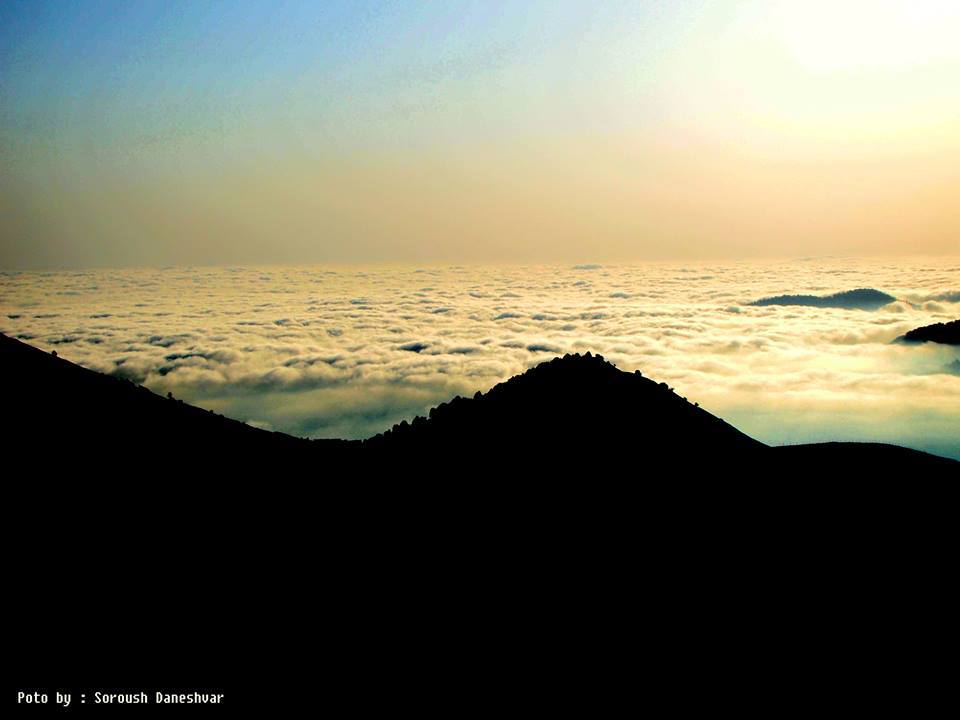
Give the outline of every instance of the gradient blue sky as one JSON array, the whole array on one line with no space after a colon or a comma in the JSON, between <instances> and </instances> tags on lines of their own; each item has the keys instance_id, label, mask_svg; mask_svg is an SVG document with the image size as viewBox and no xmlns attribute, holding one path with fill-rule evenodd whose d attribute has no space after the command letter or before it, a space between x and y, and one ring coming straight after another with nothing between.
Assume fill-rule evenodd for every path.
<instances>
[{"instance_id":1,"label":"gradient blue sky","mask_svg":"<svg viewBox=\"0 0 960 720\"><path fill-rule=\"evenodd\" d=\"M945 2L641 2L167 2L6 2L0 5L0 207L6 219L0 238L0 267L262 262L414 262L742 257L833 251L879 253L956 252L958 222L952 200L960 186L953 156L960 145L959 57L950 40L960 28L960 13Z\"/></svg>"}]
</instances>

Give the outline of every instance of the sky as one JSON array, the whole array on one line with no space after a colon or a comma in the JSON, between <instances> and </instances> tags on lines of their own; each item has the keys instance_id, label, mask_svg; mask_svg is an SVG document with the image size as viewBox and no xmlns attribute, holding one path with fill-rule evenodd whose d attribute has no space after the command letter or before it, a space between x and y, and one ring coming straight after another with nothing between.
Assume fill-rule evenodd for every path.
<instances>
[{"instance_id":1,"label":"sky","mask_svg":"<svg viewBox=\"0 0 960 720\"><path fill-rule=\"evenodd\" d=\"M519 263L761 258L830 253L859 255L950 254L960 249L960 162L960 3L934 0L583 2L402 2L250 0L243 2L6 0L0 14L0 268L25 269L223 264L372 263Z\"/></svg>"}]
</instances>

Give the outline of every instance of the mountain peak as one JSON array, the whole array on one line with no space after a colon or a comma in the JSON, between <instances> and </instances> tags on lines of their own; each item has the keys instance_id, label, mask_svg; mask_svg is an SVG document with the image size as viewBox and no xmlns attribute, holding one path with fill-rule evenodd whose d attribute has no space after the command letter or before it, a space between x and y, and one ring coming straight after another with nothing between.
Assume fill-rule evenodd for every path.
<instances>
[{"instance_id":1,"label":"mountain peak","mask_svg":"<svg viewBox=\"0 0 960 720\"><path fill-rule=\"evenodd\" d=\"M462 445L507 447L516 455L538 448L543 452L556 445L562 456L581 460L601 447L644 450L657 453L694 445L722 454L766 447L672 391L668 384L644 378L640 371L624 372L598 354L568 354L544 362L472 398L457 397L432 409L427 417L417 417L410 424L405 421L364 443L379 449L418 448L424 443L437 444L448 449Z\"/></svg>"}]
</instances>

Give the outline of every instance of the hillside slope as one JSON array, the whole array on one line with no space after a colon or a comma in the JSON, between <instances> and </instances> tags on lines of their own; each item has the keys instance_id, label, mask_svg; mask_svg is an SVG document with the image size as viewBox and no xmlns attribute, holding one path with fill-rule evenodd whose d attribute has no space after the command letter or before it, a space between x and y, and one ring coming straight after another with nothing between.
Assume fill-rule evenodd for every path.
<instances>
[{"instance_id":1,"label":"hillside slope","mask_svg":"<svg viewBox=\"0 0 960 720\"><path fill-rule=\"evenodd\" d=\"M168 475L174 479L189 469L218 470L225 473L268 458L302 453L311 447L311 443L280 433L263 431L172 398L162 397L132 382L92 371L0 334L0 393L4 401L4 438L9 462L17 462L50 472L136 478L140 475Z\"/></svg>"}]
</instances>

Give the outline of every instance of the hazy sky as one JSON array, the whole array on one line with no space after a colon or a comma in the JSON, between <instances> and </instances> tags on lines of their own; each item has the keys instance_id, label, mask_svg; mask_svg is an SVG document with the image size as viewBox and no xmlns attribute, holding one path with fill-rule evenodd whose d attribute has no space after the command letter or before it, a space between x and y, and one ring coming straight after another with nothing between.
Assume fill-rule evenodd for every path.
<instances>
[{"instance_id":1,"label":"hazy sky","mask_svg":"<svg viewBox=\"0 0 960 720\"><path fill-rule=\"evenodd\" d=\"M218 263L358 262L595 261L832 254L957 253L960 245L960 2L860 0L608 2L286 2L282 0L235 2L59 2L4 0L0 10L0 268Z\"/></svg>"}]
</instances>

